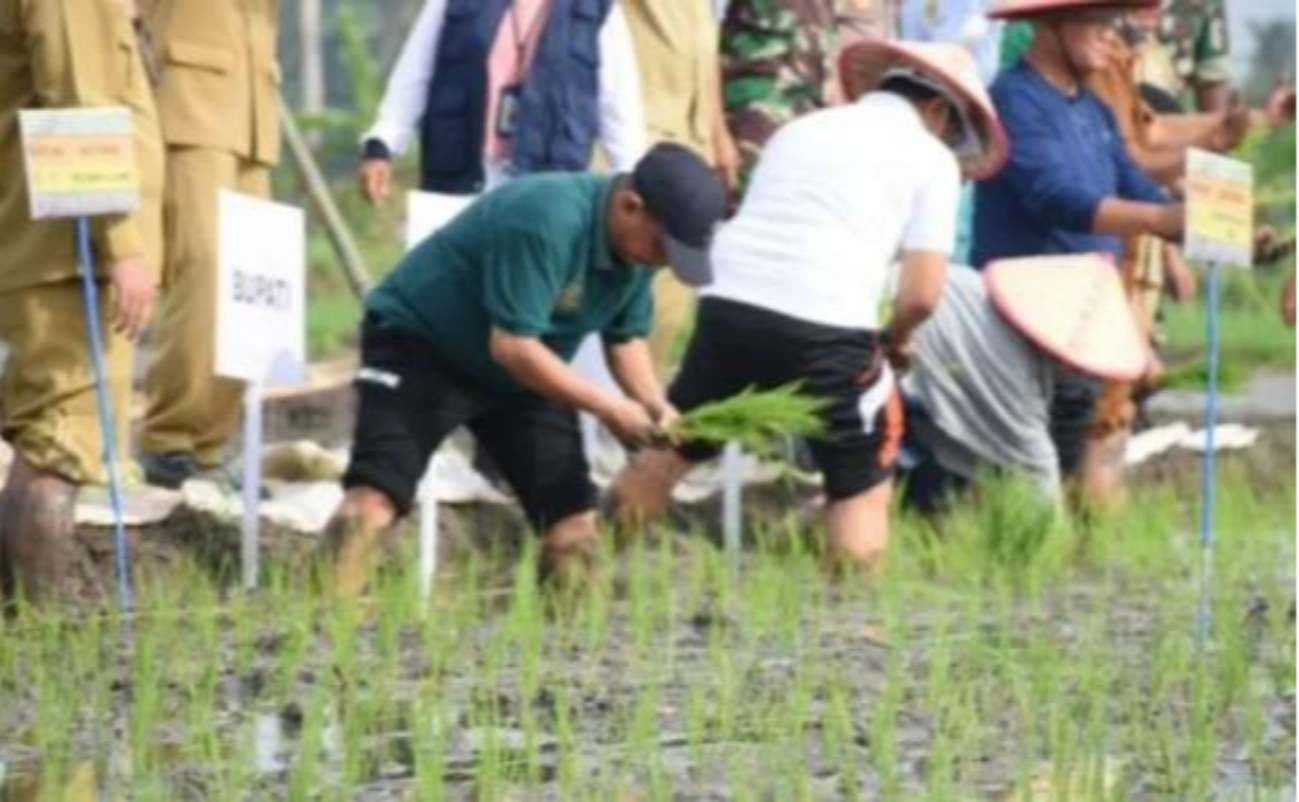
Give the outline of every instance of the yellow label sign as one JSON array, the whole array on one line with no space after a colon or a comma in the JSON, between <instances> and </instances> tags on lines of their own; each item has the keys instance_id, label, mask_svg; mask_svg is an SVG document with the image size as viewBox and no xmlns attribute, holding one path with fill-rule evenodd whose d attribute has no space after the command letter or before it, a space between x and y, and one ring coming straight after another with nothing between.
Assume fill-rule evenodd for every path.
<instances>
[{"instance_id":1,"label":"yellow label sign","mask_svg":"<svg viewBox=\"0 0 1299 802\"><path fill-rule=\"evenodd\" d=\"M130 213L138 207L140 202L132 116L125 107L57 110L30 110L19 112L32 216L36 219Z\"/></svg>"},{"instance_id":2,"label":"yellow label sign","mask_svg":"<svg viewBox=\"0 0 1299 802\"><path fill-rule=\"evenodd\" d=\"M1252 264L1254 240L1254 199L1252 167L1246 163L1198 150L1190 150L1188 154L1188 166L1186 182L1187 210L1186 254L1188 259L1247 268Z\"/></svg>"}]
</instances>

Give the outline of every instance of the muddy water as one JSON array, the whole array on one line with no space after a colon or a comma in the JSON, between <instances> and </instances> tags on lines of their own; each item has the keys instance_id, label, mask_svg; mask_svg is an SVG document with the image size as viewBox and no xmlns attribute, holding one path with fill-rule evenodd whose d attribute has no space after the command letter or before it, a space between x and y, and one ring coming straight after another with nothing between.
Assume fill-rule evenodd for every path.
<instances>
[{"instance_id":1,"label":"muddy water","mask_svg":"<svg viewBox=\"0 0 1299 802\"><path fill-rule=\"evenodd\" d=\"M219 799L287 799L345 796L364 800L420 799L429 738L440 744L436 779L453 799L562 799L567 774L604 788L621 778L621 799L645 799L668 787L679 799L738 799L737 786L761 799L907 798L921 795L931 783L942 720L924 703L926 680L946 663L954 686L988 684L961 660L991 642L1013 651L1036 635L1070 650L1099 619L1115 671L1143 682L1151 675L1153 646L1170 625L1169 598L1180 587L1172 579L1167 586L1080 583L1052 591L1031 609L1014 612L1010 620L966 618L950 631L924 606L907 612L905 639L886 637L878 609L830 591L824 607L808 611L795 642L744 633L744 617L713 600L674 610L670 628L655 636L650 656L634 650L634 612L621 602L610 612L608 634L598 651L548 652L534 692L524 693L526 668L507 653L490 688L469 655L459 654L449 669L434 668L420 631L402 631L396 664L381 678L365 671L377 662L377 632L369 626L361 636L356 674L340 678L320 638L287 685L277 679L286 637L270 629L260 638L252 663L242 668L228 641L211 658L224 667L213 723L218 755L195 747L203 733L186 732L184 722L165 722L154 743L132 746L91 732L75 732L66 767L48 767L11 727L25 712L0 710L0 800ZM960 756L959 798L1046 800L1087 796L1097 783L1130 800L1170 798L1170 770L1146 749L1134 750L1118 737L1109 753L1073 755L1061 765L1017 755L1025 724L1011 712L974 696L978 728ZM1294 799L1295 685L1267 675L1279 654L1294 654L1293 590L1271 599L1246 597L1238 614L1245 623L1291 614L1289 630L1257 627L1248 640L1250 679L1261 704L1253 737L1239 721L1224 725L1212 754L1215 798ZM829 682L815 683L798 729L774 733L748 711L780 707L808 664L819 667L847 698L847 721L837 721ZM732 669L738 724L722 729L692 721L692 707L723 695L714 644L736 644ZM904 678L890 744L880 744L875 716L887 697L890 671ZM481 656L503 628L499 615L460 635ZM1257 578L1265 589L1293 587L1292 560L1279 560L1274 573ZM129 693L114 696L111 733L128 731ZM1292 438L1287 460L1261 459L1246 466L1262 480L1294 459ZM649 739L636 741L629 725L640 705L647 708ZM882 777L873 760L884 746L896 753L894 777ZM1293 532L1266 534L1290 557ZM1110 710L1114 730L1129 724L1126 710ZM306 789L295 785L305 765L313 766ZM796 789L785 783L794 768L806 778ZM348 704L374 707L363 717L343 708ZM542 637L557 638L564 625L552 623ZM1174 534L1193 552L1195 534ZM434 685L435 713L424 707ZM175 692L176 708L184 710L184 693Z\"/></svg>"},{"instance_id":2,"label":"muddy water","mask_svg":"<svg viewBox=\"0 0 1299 802\"><path fill-rule=\"evenodd\" d=\"M565 770L581 778L627 777L637 799L651 796L645 761L652 754L654 780L686 799L734 799L735 777L760 798L788 798L793 789L783 783L792 764L807 776L797 792L818 800L920 795L927 786L938 722L919 702L935 648L944 640L955 655L990 639L1019 639L1034 631L1050 633L1065 648L1105 605L1113 608L1106 632L1116 662L1141 675L1155 634L1163 624L1158 598L1130 598L1115 606L1111 589L1072 588L1012 622L1008 630L994 620L972 630L948 632L916 610L904 643L892 643L881 634L881 621L858 605L832 599L833 628L821 628L817 637L795 644L757 641L740 657L738 691L758 709L788 694L802 661L819 660L851 685L848 730L834 730L829 701L819 688L810 696L804 730L774 739L757 719L731 729L726 740L691 734L689 687L720 694L708 646L717 633L740 626L721 610L703 608L681 616L662 646L672 659L657 667L617 647L542 668L543 678L568 677L568 693L561 698L546 681L531 696L522 694L521 667L506 661L490 690L472 676L446 676L439 689L440 719L420 722L415 703L429 670L418 639L411 637L397 673L383 687L351 690L351 702L377 701L381 708L363 732L349 733L346 714L326 690L337 680L311 664L286 698L272 698L268 678L276 657L272 638L249 676L228 676L219 720L228 761L243 761L235 776L247 799L296 798L294 772L305 758L315 765L311 796L329 794L348 775L353 799L419 799L417 775L421 739L437 732L442 748L440 778L453 798L559 799ZM1132 799L1167 799L1167 779L1146 761L1124 753L1079 756L1070 764L1030 766L1027 790L1021 758L999 747L1018 736L1014 718L985 709L984 736L972 742L961 774L966 796L1049 800L1082 793L1098 781ZM122 754L123 743L52 777L32 754L22 754L0 743L0 800L131 798L141 779ZM156 751L147 788L169 799L221 798L230 766L215 766L180 746ZM1217 748L1215 797L1293 800L1294 788L1261 786L1244 732L1229 732ZM1261 678L1264 751L1285 776L1294 777L1295 716L1293 692L1277 693ZM917 681L904 692L893 737L897 773L889 786L871 764L877 744L872 718L892 665ZM648 742L631 742L625 720L647 694L654 694L652 735ZM632 624L627 609L616 609L608 643L631 643ZM1271 650L1293 648L1293 629L1286 644L1260 634L1251 647L1262 657ZM482 786L489 762L500 784ZM490 641L495 631L485 625L483 640ZM374 648L368 636L361 651Z\"/></svg>"}]
</instances>

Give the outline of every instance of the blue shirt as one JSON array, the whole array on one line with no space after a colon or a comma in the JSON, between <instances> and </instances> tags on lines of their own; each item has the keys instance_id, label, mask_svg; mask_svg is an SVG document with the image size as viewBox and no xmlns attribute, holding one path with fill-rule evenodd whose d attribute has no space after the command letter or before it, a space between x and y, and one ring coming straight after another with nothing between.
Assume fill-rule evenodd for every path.
<instances>
[{"instance_id":1,"label":"blue shirt","mask_svg":"<svg viewBox=\"0 0 1299 802\"><path fill-rule=\"evenodd\" d=\"M1065 95L1022 59L998 78L990 92L1010 141L1010 159L1001 173L977 185L972 263L979 268L994 260L1024 256L1098 252L1120 258L1123 243L1119 237L1092 233L1093 222L1101 202L1110 198L1163 204L1167 200L1163 189L1140 169L1130 157L1111 111L1085 87L1074 96Z\"/></svg>"}]
</instances>

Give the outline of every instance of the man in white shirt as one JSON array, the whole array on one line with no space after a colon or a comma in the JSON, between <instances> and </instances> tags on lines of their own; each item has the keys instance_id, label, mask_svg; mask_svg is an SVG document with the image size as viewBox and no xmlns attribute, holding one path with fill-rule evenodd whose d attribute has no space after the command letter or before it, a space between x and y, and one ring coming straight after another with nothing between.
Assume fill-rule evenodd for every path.
<instances>
[{"instance_id":1,"label":"man in white shirt","mask_svg":"<svg viewBox=\"0 0 1299 802\"><path fill-rule=\"evenodd\" d=\"M365 134L359 178L363 195L374 204L386 197L391 189L391 160L405 152L416 133L421 139L421 189L452 194L476 194L520 173L586 170L598 139L614 172L630 172L646 148L646 129L633 43L623 14L614 0L427 0L392 73L374 126Z\"/></svg>"},{"instance_id":2,"label":"man in white shirt","mask_svg":"<svg viewBox=\"0 0 1299 802\"><path fill-rule=\"evenodd\" d=\"M868 39L846 49L841 69L848 105L810 114L783 127L765 149L737 218L718 234L713 251L715 282L704 291L695 333L669 397L682 413L753 387L767 389L799 381L805 392L824 400L824 434L809 443L824 477L829 519L828 555L834 565L877 569L886 548L891 480L902 434L901 406L889 362L904 364L914 331L929 317L942 294L949 255L954 243L961 173L982 177L998 170L1006 155L1005 139L969 53L954 45L893 44ZM714 456L717 449L693 442L642 454L615 482L615 505L623 523L639 523L663 511L673 485L697 462ZM882 328L879 317L888 270L900 251L902 270L890 321Z\"/></svg>"}]
</instances>

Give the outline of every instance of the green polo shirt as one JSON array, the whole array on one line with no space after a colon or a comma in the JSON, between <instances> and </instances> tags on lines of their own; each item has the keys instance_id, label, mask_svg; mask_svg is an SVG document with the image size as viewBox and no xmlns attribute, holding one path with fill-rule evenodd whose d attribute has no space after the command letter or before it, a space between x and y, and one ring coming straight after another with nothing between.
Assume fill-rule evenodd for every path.
<instances>
[{"instance_id":1,"label":"green polo shirt","mask_svg":"<svg viewBox=\"0 0 1299 802\"><path fill-rule=\"evenodd\" d=\"M571 360L585 338L599 332L609 343L647 336L653 322L652 268L623 262L609 249L606 209L615 179L584 174L545 174L518 178L483 196L442 229L413 249L367 300L367 309L398 330L426 338L445 369L486 392L521 392L525 388L491 357L489 341L492 328L538 339L566 361Z\"/></svg>"}]
</instances>

